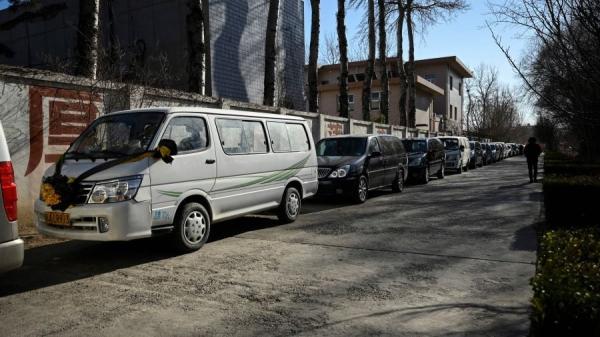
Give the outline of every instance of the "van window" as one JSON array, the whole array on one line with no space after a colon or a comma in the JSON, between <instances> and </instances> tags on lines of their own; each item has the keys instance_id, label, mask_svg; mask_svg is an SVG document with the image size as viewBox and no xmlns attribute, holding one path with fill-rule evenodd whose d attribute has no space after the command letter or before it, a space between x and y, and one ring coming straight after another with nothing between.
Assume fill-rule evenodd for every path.
<instances>
[{"instance_id":1,"label":"van window","mask_svg":"<svg viewBox=\"0 0 600 337\"><path fill-rule=\"evenodd\" d=\"M369 144L368 154L372 154L374 152L380 152L381 154L381 151L378 140L375 137L370 139Z\"/></svg>"},{"instance_id":2,"label":"van window","mask_svg":"<svg viewBox=\"0 0 600 337\"><path fill-rule=\"evenodd\" d=\"M226 154L247 154L266 153L267 151L266 138L262 123L258 121L254 121L231 119L217 119L216 123L223 149Z\"/></svg>"},{"instance_id":3,"label":"van window","mask_svg":"<svg viewBox=\"0 0 600 337\"><path fill-rule=\"evenodd\" d=\"M169 123L166 128L162 138L165 139L171 139L176 143L178 152L195 151L201 150L207 148L208 144L208 137L205 119L198 117L174 117Z\"/></svg>"},{"instance_id":4,"label":"van window","mask_svg":"<svg viewBox=\"0 0 600 337\"><path fill-rule=\"evenodd\" d=\"M288 133L290 140L291 151L298 151L303 152L309 150L309 140L303 125L301 124L296 124L286 123Z\"/></svg>"},{"instance_id":5,"label":"van window","mask_svg":"<svg viewBox=\"0 0 600 337\"><path fill-rule=\"evenodd\" d=\"M308 136L302 124L277 122L268 122L267 124L272 146L274 152L292 152L309 151L309 143Z\"/></svg>"},{"instance_id":6,"label":"van window","mask_svg":"<svg viewBox=\"0 0 600 337\"><path fill-rule=\"evenodd\" d=\"M393 147L392 140L390 137L378 137L384 155L389 156L395 155L397 154Z\"/></svg>"}]
</instances>

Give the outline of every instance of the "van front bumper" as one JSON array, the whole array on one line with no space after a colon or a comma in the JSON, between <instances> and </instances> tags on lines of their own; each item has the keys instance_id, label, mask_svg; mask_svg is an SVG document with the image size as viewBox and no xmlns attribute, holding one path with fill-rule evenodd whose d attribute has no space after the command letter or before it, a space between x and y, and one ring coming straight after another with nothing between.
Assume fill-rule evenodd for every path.
<instances>
[{"instance_id":1,"label":"van front bumper","mask_svg":"<svg viewBox=\"0 0 600 337\"><path fill-rule=\"evenodd\" d=\"M35 211L36 225L39 232L46 235L60 238L95 241L125 241L152 236L151 226L152 222L151 213L151 206L149 201L138 202L133 200L115 203L78 205L64 211L70 215L70 226L58 226L47 224L45 218L45 213L53 211L38 199L35 203ZM105 220L109 227L101 226Z\"/></svg>"},{"instance_id":2,"label":"van front bumper","mask_svg":"<svg viewBox=\"0 0 600 337\"><path fill-rule=\"evenodd\" d=\"M20 239L16 239L11 241L0 243L0 272L4 272L18 268L22 266L24 255L24 241Z\"/></svg>"}]
</instances>

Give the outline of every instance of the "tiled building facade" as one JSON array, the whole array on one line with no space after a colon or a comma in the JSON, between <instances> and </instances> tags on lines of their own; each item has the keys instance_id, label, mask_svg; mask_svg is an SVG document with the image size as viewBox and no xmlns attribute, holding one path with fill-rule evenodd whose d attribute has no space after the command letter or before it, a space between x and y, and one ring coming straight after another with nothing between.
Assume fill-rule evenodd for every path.
<instances>
[{"instance_id":1,"label":"tiled building facade","mask_svg":"<svg viewBox=\"0 0 600 337\"><path fill-rule=\"evenodd\" d=\"M213 96L255 103L263 103L264 45L269 0L209 0L210 42L211 59L209 63ZM112 12L107 11L106 1L101 1L101 45L105 51L109 46L109 14L114 24L112 28L119 44L126 54L126 59L146 62L150 72L156 71L156 76L161 76L158 63L168 66L168 87L186 90L188 79L187 58L188 52L186 20L189 11L186 0L112 0ZM56 63L68 63L72 60L76 41L76 30L78 18L78 0L47 0L40 2L42 7L0 10L0 63L37 68L56 68ZM280 0L279 21L277 45L278 55L277 67L276 96L281 103L297 109L303 109L304 17L303 0ZM28 14L30 18L26 23L19 19ZM124 62L121 66L127 72L128 63Z\"/></svg>"}]
</instances>

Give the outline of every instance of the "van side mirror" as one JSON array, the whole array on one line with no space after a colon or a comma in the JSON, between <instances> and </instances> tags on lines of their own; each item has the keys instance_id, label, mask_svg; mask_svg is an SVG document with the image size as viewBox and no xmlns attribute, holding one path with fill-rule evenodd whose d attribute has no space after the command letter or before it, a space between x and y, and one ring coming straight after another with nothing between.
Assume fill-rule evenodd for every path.
<instances>
[{"instance_id":1,"label":"van side mirror","mask_svg":"<svg viewBox=\"0 0 600 337\"><path fill-rule=\"evenodd\" d=\"M464 153L465 149L464 145L460 145L460 146L459 148L462 153L463 151Z\"/></svg>"},{"instance_id":2,"label":"van side mirror","mask_svg":"<svg viewBox=\"0 0 600 337\"><path fill-rule=\"evenodd\" d=\"M374 151L368 156L372 158L381 157L381 155L382 155L380 151Z\"/></svg>"}]
</instances>

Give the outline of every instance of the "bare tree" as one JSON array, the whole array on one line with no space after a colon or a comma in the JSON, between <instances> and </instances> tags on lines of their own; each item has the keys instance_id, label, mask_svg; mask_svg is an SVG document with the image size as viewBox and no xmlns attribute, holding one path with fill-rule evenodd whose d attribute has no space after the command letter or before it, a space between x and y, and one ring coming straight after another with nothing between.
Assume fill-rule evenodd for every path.
<instances>
[{"instance_id":1,"label":"bare tree","mask_svg":"<svg viewBox=\"0 0 600 337\"><path fill-rule=\"evenodd\" d=\"M378 0L379 38L379 57L378 62L381 73L380 77L380 81L382 89L380 100L380 109L382 116L382 122L386 124L389 120L389 87L388 80L387 57L386 58L387 49L386 20L387 14L386 5L384 0Z\"/></svg>"},{"instance_id":2,"label":"bare tree","mask_svg":"<svg viewBox=\"0 0 600 337\"><path fill-rule=\"evenodd\" d=\"M308 86L309 88L308 93L309 111L314 112L318 112L318 63L319 43L320 21L320 0L311 0L311 31L310 46L308 68Z\"/></svg>"},{"instance_id":3,"label":"bare tree","mask_svg":"<svg viewBox=\"0 0 600 337\"><path fill-rule=\"evenodd\" d=\"M276 44L276 38L278 25L279 9L279 0L270 0L269 3L265 43L265 57L264 82L263 105L272 106L274 105L275 90L275 71L277 55Z\"/></svg>"},{"instance_id":4,"label":"bare tree","mask_svg":"<svg viewBox=\"0 0 600 337\"><path fill-rule=\"evenodd\" d=\"M98 45L99 23L99 12L100 0L79 0L79 15L76 50L76 60L75 74L81 76L96 79L96 75L98 64Z\"/></svg>"},{"instance_id":5,"label":"bare tree","mask_svg":"<svg viewBox=\"0 0 600 337\"><path fill-rule=\"evenodd\" d=\"M340 56L337 37L335 34L331 33L324 36L324 41L323 48L320 49L320 58L324 63L329 64L336 64L340 62Z\"/></svg>"},{"instance_id":6,"label":"bare tree","mask_svg":"<svg viewBox=\"0 0 600 337\"><path fill-rule=\"evenodd\" d=\"M406 126L408 125L408 116L407 99L406 101L408 84L407 81L407 75L405 66L403 52L404 54L403 45L403 31L406 9L406 5L404 0L396 0L396 9L399 17L396 20L396 35L397 61L396 65L399 78L399 84L400 98L398 104L399 104L400 120L400 124Z\"/></svg>"},{"instance_id":7,"label":"bare tree","mask_svg":"<svg viewBox=\"0 0 600 337\"><path fill-rule=\"evenodd\" d=\"M208 0L188 0L189 13L186 20L188 43L188 60L189 64L188 91L205 94L205 86L206 60L207 58L205 46L204 25L205 23L203 2Z\"/></svg>"},{"instance_id":8,"label":"bare tree","mask_svg":"<svg viewBox=\"0 0 600 337\"><path fill-rule=\"evenodd\" d=\"M372 84L375 71L376 51L375 15L375 0L353 0L350 4L357 6L366 5L367 9L366 14L367 36L366 38L367 44L366 48L363 43L357 44L358 48L357 56L360 61L365 59L362 55L366 49L367 54L367 65L365 71L365 77L363 82L362 97L362 114L363 120L370 121L371 117L370 113L371 107L371 102ZM360 41L365 41L364 37L359 37Z\"/></svg>"},{"instance_id":9,"label":"bare tree","mask_svg":"<svg viewBox=\"0 0 600 337\"><path fill-rule=\"evenodd\" d=\"M339 98L340 116L345 117L349 117L348 90L348 62L347 43L345 23L345 0L338 0L337 23L338 44L339 48L340 60L339 92Z\"/></svg>"},{"instance_id":10,"label":"bare tree","mask_svg":"<svg viewBox=\"0 0 600 337\"><path fill-rule=\"evenodd\" d=\"M495 16L495 21L488 26L496 43L527 87L530 96L534 98L537 107L545 113L545 117L550 119L577 134L579 152L589 160L600 160L600 116L597 111L600 104L600 40L600 2L593 0L555 0L551 1L533 0L507 0L499 4L490 4L490 10ZM513 58L508 47L503 44L496 28L500 28L507 25L519 29L520 33L528 36L533 40L532 49L522 63Z\"/></svg>"}]
</instances>

